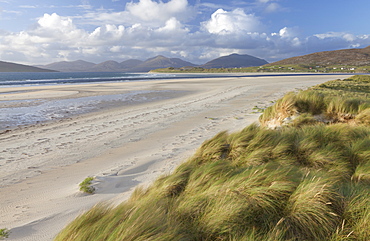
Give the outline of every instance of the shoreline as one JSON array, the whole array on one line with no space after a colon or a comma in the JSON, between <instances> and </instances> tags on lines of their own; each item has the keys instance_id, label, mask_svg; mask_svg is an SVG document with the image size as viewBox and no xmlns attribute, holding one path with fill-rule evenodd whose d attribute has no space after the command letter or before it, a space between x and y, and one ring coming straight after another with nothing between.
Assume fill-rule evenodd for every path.
<instances>
[{"instance_id":1,"label":"shoreline","mask_svg":"<svg viewBox=\"0 0 370 241\"><path fill-rule=\"evenodd\" d=\"M225 130L232 132L239 130L256 121L260 114L252 114L254 106L265 107L285 94L298 88L304 88L337 78L344 78L348 75L308 76L234 77L166 80L65 86L39 86L32 89L44 89L45 93L71 91L75 88L81 94L95 95L116 93L120 91L155 90L188 91L184 95L153 102L144 102L137 105L113 108L99 111L52 122L10 131L0 135L0 139L3 144L2 155L0 162L1 179L0 196L0 228L8 228L11 232L9 240L50 240L69 222L73 220L79 213L102 201L118 203L126 199L137 185L147 185L159 176L170 172L180 163L193 154L203 141L212 137L221 131ZM93 195L83 195L78 190L78 185L88 176L97 176L96 186L97 192ZM69 95L47 98L66 98L79 96L74 92Z\"/></svg>"}]
</instances>

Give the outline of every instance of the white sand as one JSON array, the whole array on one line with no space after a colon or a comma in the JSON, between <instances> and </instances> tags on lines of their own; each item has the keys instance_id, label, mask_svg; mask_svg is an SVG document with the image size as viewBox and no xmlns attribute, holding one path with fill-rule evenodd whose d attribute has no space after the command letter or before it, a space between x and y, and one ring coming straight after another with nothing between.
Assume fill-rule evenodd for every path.
<instances>
[{"instance_id":1,"label":"white sand","mask_svg":"<svg viewBox=\"0 0 370 241\"><path fill-rule=\"evenodd\" d=\"M346 78L342 75L312 75L305 76L242 78L192 79L120 83L8 88L0 89L0 99L15 100L34 98L76 98L80 96L103 95L122 93L135 90L184 90L188 92L176 98L120 107L44 124L21 128L0 134L0 228L8 228L11 232L9 240L51 240L69 222L96 203L106 201L117 203L128 198L134 187L140 184L147 185L160 175L169 173L180 163L190 157L203 141L224 130L237 131L257 120L260 114L252 114L254 106L263 107L282 96L286 92L339 78ZM89 176L97 176L96 195L82 195L78 190L78 184Z\"/></svg>"}]
</instances>

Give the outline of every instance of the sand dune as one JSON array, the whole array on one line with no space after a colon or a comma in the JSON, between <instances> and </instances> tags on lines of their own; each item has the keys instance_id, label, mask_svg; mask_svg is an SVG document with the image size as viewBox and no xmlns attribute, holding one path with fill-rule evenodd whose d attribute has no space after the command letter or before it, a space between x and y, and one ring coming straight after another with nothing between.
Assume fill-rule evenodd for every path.
<instances>
[{"instance_id":1,"label":"sand dune","mask_svg":"<svg viewBox=\"0 0 370 241\"><path fill-rule=\"evenodd\" d=\"M74 99L84 96L101 96L138 91L146 91L139 102L109 102L101 104L100 109L90 113L2 132L0 136L0 228L8 228L11 232L9 240L50 240L69 222L82 212L98 202L105 201L116 203L126 199L135 186L148 184L157 177L170 172L180 163L192 154L203 141L224 130L233 131L239 130L257 120L259 113L252 113L254 106L265 107L288 91L303 88L334 79L346 77L339 75L312 75L308 76L275 76L192 79L100 84L8 88L0 90L0 96L6 100L49 99ZM78 192L78 184L88 176L96 176L95 186L97 190L95 195L86 195Z\"/></svg>"}]
</instances>

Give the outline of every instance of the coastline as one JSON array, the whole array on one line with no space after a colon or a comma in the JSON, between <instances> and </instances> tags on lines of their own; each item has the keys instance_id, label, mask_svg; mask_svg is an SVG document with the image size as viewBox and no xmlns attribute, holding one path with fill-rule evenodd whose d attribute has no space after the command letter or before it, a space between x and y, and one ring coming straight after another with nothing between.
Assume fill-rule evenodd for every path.
<instances>
[{"instance_id":1,"label":"coastline","mask_svg":"<svg viewBox=\"0 0 370 241\"><path fill-rule=\"evenodd\" d=\"M202 142L225 130L232 132L241 129L257 120L259 114L252 114L254 106L265 107L285 93L300 88L304 88L333 79L347 77L343 75L310 75L306 76L236 77L164 80L145 82L134 82L61 86L43 86L6 89L8 98L28 99L30 93L38 98L73 99L82 96L91 96L117 94L129 91L169 91L173 93L182 93L171 98L131 105L123 105L58 120L15 129L0 135L2 146L1 174L0 201L0 228L7 228L11 230L10 240L50 240L69 222L80 213L100 201L110 201L116 203L126 199L135 186L148 184L159 176L170 172L180 163L190 156ZM84 195L78 192L78 183L88 176L96 176L98 181L96 185L97 193L93 195Z\"/></svg>"}]
</instances>

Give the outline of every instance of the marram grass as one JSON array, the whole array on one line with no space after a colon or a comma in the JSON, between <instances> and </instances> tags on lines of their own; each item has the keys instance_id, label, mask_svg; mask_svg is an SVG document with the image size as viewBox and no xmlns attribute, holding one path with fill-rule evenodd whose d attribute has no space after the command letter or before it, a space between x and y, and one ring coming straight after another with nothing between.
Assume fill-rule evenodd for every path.
<instances>
[{"instance_id":1,"label":"marram grass","mask_svg":"<svg viewBox=\"0 0 370 241\"><path fill-rule=\"evenodd\" d=\"M291 125L275 129L269 129L253 124L239 132L230 134L222 132L204 143L192 157L181 165L170 175L160 177L148 188L137 187L130 199L115 207L104 204L99 204L79 217L58 234L55 240L177 240L181 241L190 240L231 240L291 241L310 240L336 241L343 240L370 240L370 129L366 122L351 124L345 122L328 124L321 122L295 126ZM312 114L326 109L325 95L307 94L299 104L300 108ZM297 104L290 100L288 105L277 104L284 115L292 113L289 109ZM296 98L290 93L286 99ZM308 102L316 101L312 108Z\"/></svg>"},{"instance_id":2,"label":"marram grass","mask_svg":"<svg viewBox=\"0 0 370 241\"><path fill-rule=\"evenodd\" d=\"M297 93L291 92L286 95L277 101L275 105L268 107L260 117L260 121L262 125L267 126L274 127L282 125L289 125L298 126L308 124L314 124L315 122L334 123L344 123L353 122L361 124L370 124L370 76L356 76L343 80L337 80L329 81L325 83Z\"/></svg>"}]
</instances>

